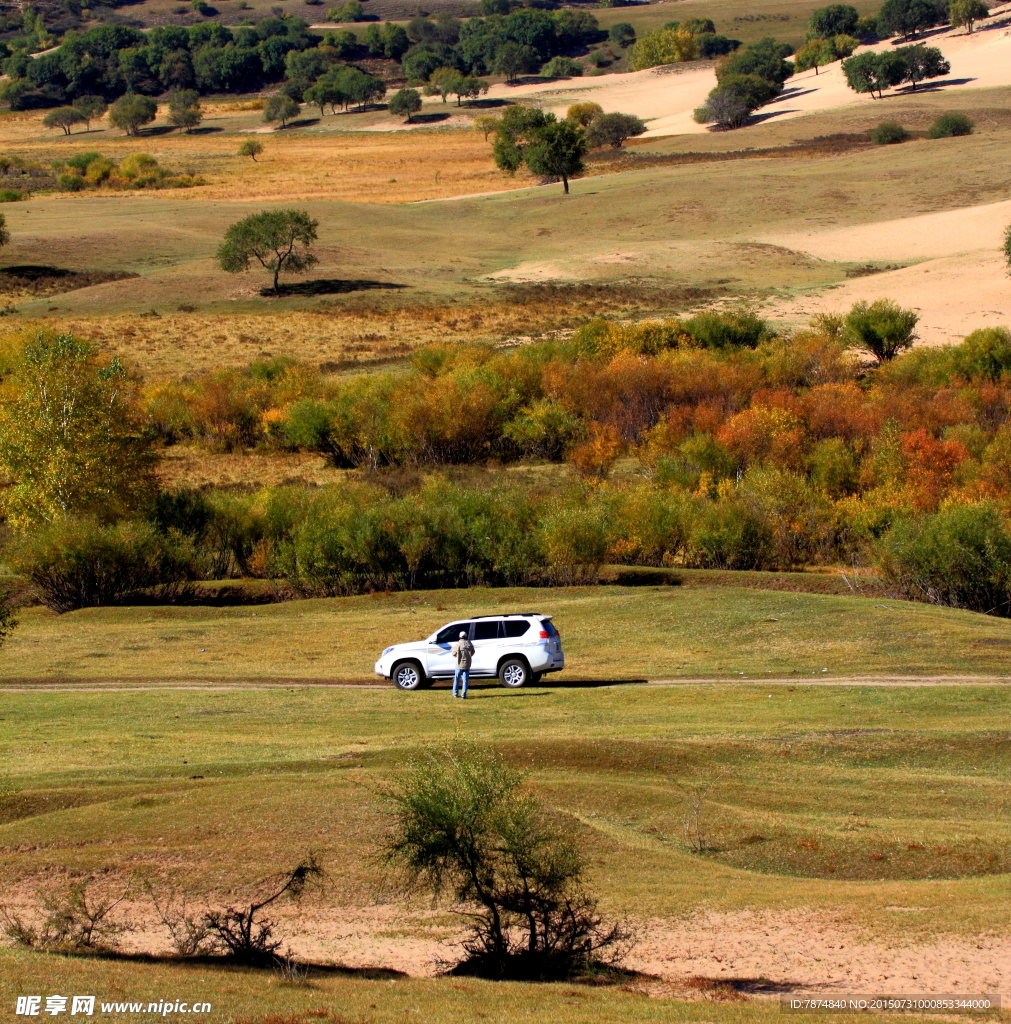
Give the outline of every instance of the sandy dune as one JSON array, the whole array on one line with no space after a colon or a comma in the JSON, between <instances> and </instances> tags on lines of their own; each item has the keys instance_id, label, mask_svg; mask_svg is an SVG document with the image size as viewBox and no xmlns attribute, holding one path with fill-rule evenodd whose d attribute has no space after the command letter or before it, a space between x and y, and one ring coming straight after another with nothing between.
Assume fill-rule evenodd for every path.
<instances>
[{"instance_id":1,"label":"sandy dune","mask_svg":"<svg viewBox=\"0 0 1011 1024\"><path fill-rule=\"evenodd\" d=\"M887 297L920 312L919 335L922 343L939 344L957 342L977 327L1011 325L1011 281L1000 250L1006 225L1011 221L1011 201L831 230L764 236L761 241L812 255L817 258L836 261L914 263L901 269L856 279L823 292L773 304L768 313L778 318L801 322L820 312L838 312L849 308L852 302Z\"/></svg>"},{"instance_id":2,"label":"sandy dune","mask_svg":"<svg viewBox=\"0 0 1011 1024\"><path fill-rule=\"evenodd\" d=\"M489 98L535 100L545 109L562 115L570 104L582 101L598 102L606 111L620 111L635 114L650 122L646 137L706 132L708 128L692 121L692 114L716 83L712 64L699 62L690 65L656 68L634 73L606 75L512 86L496 83L489 92ZM940 48L952 65L951 74L943 80L945 89L994 87L1011 84L1011 30L1005 26L1011 6L999 7L970 37L960 28L929 37L929 44ZM790 118L817 111L860 103L869 104L874 102L868 95L858 95L848 88L838 62L816 75L814 71L803 72L788 80L786 90L777 101L762 108L762 120ZM443 101L437 97L427 100L426 109ZM892 45L887 42L866 49L885 50Z\"/></svg>"}]
</instances>

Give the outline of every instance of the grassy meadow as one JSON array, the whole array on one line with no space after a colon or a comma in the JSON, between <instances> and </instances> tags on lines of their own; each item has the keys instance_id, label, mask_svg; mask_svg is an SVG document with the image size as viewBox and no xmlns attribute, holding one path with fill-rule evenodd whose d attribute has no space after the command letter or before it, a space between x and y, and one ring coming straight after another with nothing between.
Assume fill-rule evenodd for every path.
<instances>
[{"instance_id":1,"label":"grassy meadow","mask_svg":"<svg viewBox=\"0 0 1011 1024\"><path fill-rule=\"evenodd\" d=\"M909 944L1008 928L1006 806L1011 794L1010 689L984 681L920 686L810 685L846 676L1004 675L1007 622L967 613L858 597L700 586L698 577L684 587L442 592L224 609L128 608L83 611L56 618L30 608L3 656L5 683L0 693L0 876L8 902L24 907L34 890L86 872L117 893L139 869L171 881L197 900L235 899L309 848L318 850L330 874L327 890L279 918L294 951L357 968L314 975L308 986L285 983L270 972L161 961L131 962L0 949L0 1000L35 991L96 991L106 999L202 998L215 1004L213 1020L258 1022L327 1019L358 1022L579 1021L759 1021L779 1010L773 1001L729 992L700 1004L688 989L637 981L618 987L496 985L472 980L409 978L382 972L399 943L452 941L455 922L420 898L401 903L373 856L387 819L383 791L419 752L460 738L491 744L528 773L532 787L584 843L604 912L636 921L679 922L696 913L830 913L871 942ZM556 683L515 692L478 682L466 704L451 701L443 687L406 695L384 686L319 687L318 680L368 683L371 660L383 644L419 636L456 615L521 606L555 612L571 666ZM678 787L715 782L706 814L713 847L705 856L690 853L680 829L684 798ZM164 945L142 896L132 893L126 911L158 949ZM371 922L368 942L348 926L354 920Z\"/></svg>"},{"instance_id":2,"label":"grassy meadow","mask_svg":"<svg viewBox=\"0 0 1011 1024\"><path fill-rule=\"evenodd\" d=\"M406 133L311 132L301 129L264 136L267 148L259 164L233 155L239 136L228 133L106 139L98 132L63 140L22 137L16 151L39 160L62 158L87 147L119 157L143 148L170 167L201 172L210 185L172 192L55 195L4 206L12 241L4 250L4 262L136 273L137 277L43 297L13 295L6 330L41 321L99 340L153 378L223 365L243 365L267 352L321 363L394 359L423 342L518 338L571 326L595 312L669 313L722 296L752 301L839 283L853 267L757 242L763 234L808 227L848 225L999 200L1007 193L1003 156L1011 130L1007 89L898 97L731 133L646 140L607 172L578 179L569 198L553 186L531 189L494 171L486 142L470 130L428 129ZM265 275L226 275L212 259L226 227L251 211L284 199L297 202L320 220L319 264L310 278L324 284L279 298L261 296ZM945 108L966 109L978 122L971 137L888 147L867 147L865 132L886 115L921 128ZM408 201L498 188L505 193L449 202ZM393 166L397 184L401 191L385 197L379 168ZM246 111L249 128L260 115ZM560 280L561 289L537 284Z\"/></svg>"}]
</instances>

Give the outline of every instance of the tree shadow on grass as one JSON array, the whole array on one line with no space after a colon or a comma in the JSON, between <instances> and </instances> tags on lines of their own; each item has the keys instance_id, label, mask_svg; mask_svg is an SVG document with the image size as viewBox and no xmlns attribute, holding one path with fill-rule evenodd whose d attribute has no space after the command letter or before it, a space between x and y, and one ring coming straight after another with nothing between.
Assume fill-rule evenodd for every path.
<instances>
[{"instance_id":1,"label":"tree shadow on grass","mask_svg":"<svg viewBox=\"0 0 1011 1024\"><path fill-rule=\"evenodd\" d=\"M224 128L213 126L203 126L191 129L185 133L193 136L224 132Z\"/></svg>"},{"instance_id":2,"label":"tree shadow on grass","mask_svg":"<svg viewBox=\"0 0 1011 1024\"><path fill-rule=\"evenodd\" d=\"M436 123L447 120L451 116L451 112L441 112L429 114L418 114L412 116L409 123L414 124L425 124Z\"/></svg>"},{"instance_id":3,"label":"tree shadow on grass","mask_svg":"<svg viewBox=\"0 0 1011 1024\"><path fill-rule=\"evenodd\" d=\"M289 121L284 125L276 127L274 131L282 131L307 127L313 126L319 124L322 118L305 118Z\"/></svg>"},{"instance_id":4,"label":"tree shadow on grass","mask_svg":"<svg viewBox=\"0 0 1011 1024\"><path fill-rule=\"evenodd\" d=\"M261 289L260 294L265 297L306 296L331 295L366 290L396 290L408 288L408 285L396 283L368 280L315 279L309 281L279 284L276 294L272 288Z\"/></svg>"},{"instance_id":5,"label":"tree shadow on grass","mask_svg":"<svg viewBox=\"0 0 1011 1024\"><path fill-rule=\"evenodd\" d=\"M918 83L917 87L914 91L910 85L897 91L897 95L908 96L915 96L926 93L943 91L948 87L963 85L969 84L977 79L974 78L962 78L958 79L950 79L925 82Z\"/></svg>"},{"instance_id":6,"label":"tree shadow on grass","mask_svg":"<svg viewBox=\"0 0 1011 1024\"><path fill-rule=\"evenodd\" d=\"M139 128L135 134L140 137L148 137L164 135L172 132L176 130L176 126L172 125L163 125L146 128Z\"/></svg>"},{"instance_id":7,"label":"tree shadow on grass","mask_svg":"<svg viewBox=\"0 0 1011 1024\"><path fill-rule=\"evenodd\" d=\"M491 109L514 105L515 102L500 98L492 98L488 99L475 99L467 101L464 105L464 108L479 109Z\"/></svg>"}]
</instances>

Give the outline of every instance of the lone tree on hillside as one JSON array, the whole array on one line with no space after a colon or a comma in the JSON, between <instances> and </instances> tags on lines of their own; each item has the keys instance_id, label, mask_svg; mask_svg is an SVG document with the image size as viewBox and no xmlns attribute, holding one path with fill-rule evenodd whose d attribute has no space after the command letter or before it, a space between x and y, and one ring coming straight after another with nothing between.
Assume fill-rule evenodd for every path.
<instances>
[{"instance_id":1,"label":"lone tree on hillside","mask_svg":"<svg viewBox=\"0 0 1011 1024\"><path fill-rule=\"evenodd\" d=\"M869 305L866 301L856 302L845 318L844 337L853 346L869 351L881 362L890 361L901 351L910 347L917 336L914 331L919 318L915 311L901 309L893 300L879 299Z\"/></svg>"},{"instance_id":2,"label":"lone tree on hillside","mask_svg":"<svg viewBox=\"0 0 1011 1024\"><path fill-rule=\"evenodd\" d=\"M565 119L583 127L588 127L593 120L604 115L604 111L600 104L593 102L579 102L568 107Z\"/></svg>"},{"instance_id":3,"label":"lone tree on hillside","mask_svg":"<svg viewBox=\"0 0 1011 1024\"><path fill-rule=\"evenodd\" d=\"M109 109L109 121L112 126L123 129L128 135L137 135L140 127L153 121L157 113L157 104L149 97L133 94L127 94L114 102Z\"/></svg>"},{"instance_id":4,"label":"lone tree on hillside","mask_svg":"<svg viewBox=\"0 0 1011 1024\"><path fill-rule=\"evenodd\" d=\"M919 44L898 48L894 53L905 61L906 66L904 80L911 83L914 91L920 81L949 74L951 69L949 63L938 48Z\"/></svg>"},{"instance_id":5,"label":"lone tree on hillside","mask_svg":"<svg viewBox=\"0 0 1011 1024\"><path fill-rule=\"evenodd\" d=\"M258 155L263 152L263 144L257 140L253 139L248 139L241 142L238 152L238 156L250 156L255 163Z\"/></svg>"},{"instance_id":6,"label":"lone tree on hillside","mask_svg":"<svg viewBox=\"0 0 1011 1024\"><path fill-rule=\"evenodd\" d=\"M402 88L389 100L389 109L391 114L398 115L406 114L406 119L409 124L412 120L413 114L422 108L422 99L420 94L416 89Z\"/></svg>"},{"instance_id":7,"label":"lone tree on hillside","mask_svg":"<svg viewBox=\"0 0 1011 1024\"><path fill-rule=\"evenodd\" d=\"M929 0L885 0L878 15L878 27L891 35L901 35L907 40L922 30L936 25L941 17L937 6Z\"/></svg>"},{"instance_id":8,"label":"lone tree on hillside","mask_svg":"<svg viewBox=\"0 0 1011 1024\"><path fill-rule=\"evenodd\" d=\"M1002 250L1005 257L1009 272L1011 274L1011 224L1006 228ZM4 243L7 239L6 229L3 229Z\"/></svg>"},{"instance_id":9,"label":"lone tree on hillside","mask_svg":"<svg viewBox=\"0 0 1011 1024\"><path fill-rule=\"evenodd\" d=\"M281 273L299 273L315 265L319 261L307 249L317 238L318 221L312 220L306 211L292 210L276 210L251 215L229 227L217 254L218 263L225 272L240 273L249 269L250 262L254 260L273 275L273 290L276 295L279 291L278 278Z\"/></svg>"},{"instance_id":10,"label":"lone tree on hillside","mask_svg":"<svg viewBox=\"0 0 1011 1024\"><path fill-rule=\"evenodd\" d=\"M288 96L281 94L275 94L268 99L264 112L264 122L271 123L280 120L282 128L286 127L287 122L298 116L301 108L297 102Z\"/></svg>"},{"instance_id":11,"label":"lone tree on hillside","mask_svg":"<svg viewBox=\"0 0 1011 1024\"><path fill-rule=\"evenodd\" d=\"M975 21L989 16L989 6L982 0L952 0L949 9L949 16L952 25L956 27L965 26L970 35L973 31Z\"/></svg>"},{"instance_id":12,"label":"lone tree on hillside","mask_svg":"<svg viewBox=\"0 0 1011 1024\"><path fill-rule=\"evenodd\" d=\"M568 180L583 171L582 159L587 149L586 135L583 129L569 121L557 121L553 114L547 114L537 109L517 105L506 108L497 127L493 150L497 166L512 175L524 162L533 173L562 179L565 194L569 193Z\"/></svg>"},{"instance_id":13,"label":"lone tree on hillside","mask_svg":"<svg viewBox=\"0 0 1011 1024\"><path fill-rule=\"evenodd\" d=\"M55 109L48 112L43 119L43 125L47 128L53 128L58 127L62 129L65 135L70 135L73 125L85 122L85 117L77 110L69 105Z\"/></svg>"},{"instance_id":14,"label":"lone tree on hillside","mask_svg":"<svg viewBox=\"0 0 1011 1024\"><path fill-rule=\"evenodd\" d=\"M401 788L389 794L394 816L393 828L383 847L387 861L403 870L405 887L423 886L437 896L445 894L458 904L470 905L470 937L462 944L467 957L455 971L498 979L561 980L602 960L614 962L629 936L620 925L606 926L598 914L596 901L585 889L586 858L569 835L556 824L531 793L525 790L523 777L492 752L472 747L457 747L442 757L431 756L411 767Z\"/></svg>"},{"instance_id":15,"label":"lone tree on hillside","mask_svg":"<svg viewBox=\"0 0 1011 1024\"><path fill-rule=\"evenodd\" d=\"M183 128L188 132L199 125L203 117L199 94L196 90L178 90L171 95L169 106L169 120L172 125Z\"/></svg>"},{"instance_id":16,"label":"lone tree on hillside","mask_svg":"<svg viewBox=\"0 0 1011 1024\"><path fill-rule=\"evenodd\" d=\"M81 114L86 124L86 129L90 132L90 121L104 116L108 109L108 104L103 97L94 95L84 95L76 98L71 105Z\"/></svg>"}]
</instances>

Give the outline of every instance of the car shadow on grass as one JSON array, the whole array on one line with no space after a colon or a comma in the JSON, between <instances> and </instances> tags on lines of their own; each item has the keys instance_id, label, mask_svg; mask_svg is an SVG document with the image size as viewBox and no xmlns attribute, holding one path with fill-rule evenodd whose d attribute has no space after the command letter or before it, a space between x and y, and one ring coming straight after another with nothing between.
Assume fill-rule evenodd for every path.
<instances>
[{"instance_id":1,"label":"car shadow on grass","mask_svg":"<svg viewBox=\"0 0 1011 1024\"><path fill-rule=\"evenodd\" d=\"M403 284L370 280L316 279L310 281L280 284L276 293L272 288L261 289L260 294L265 297L308 296L331 295L366 290L397 290L411 287Z\"/></svg>"}]
</instances>

